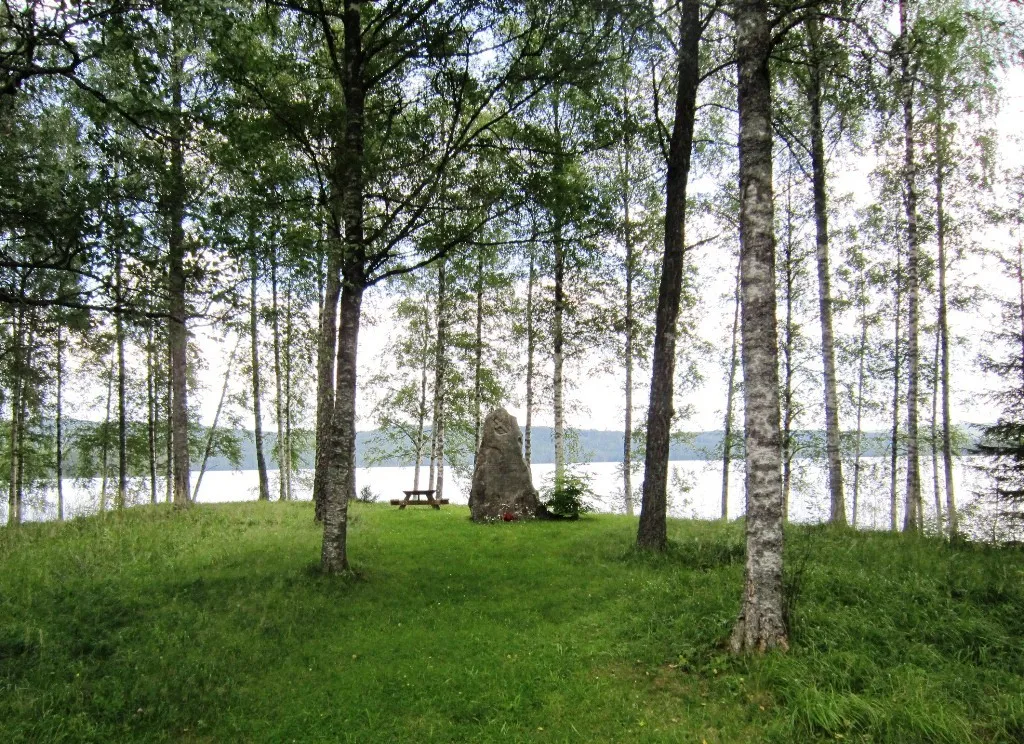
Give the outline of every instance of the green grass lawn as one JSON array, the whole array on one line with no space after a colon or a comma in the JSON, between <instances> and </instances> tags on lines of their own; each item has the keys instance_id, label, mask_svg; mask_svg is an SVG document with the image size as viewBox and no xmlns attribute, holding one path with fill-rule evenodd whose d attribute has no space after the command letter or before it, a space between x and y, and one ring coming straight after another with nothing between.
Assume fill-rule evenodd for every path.
<instances>
[{"instance_id":1,"label":"green grass lawn","mask_svg":"<svg viewBox=\"0 0 1024 744\"><path fill-rule=\"evenodd\" d=\"M359 504L352 509L350 542L355 578L325 578L315 571L320 541L310 504L247 504L196 507L185 513L145 507L118 515L0 530L0 741L409 742L485 741L594 742L1024 742L1024 550L973 546L951 549L928 539L795 527L786 534L793 651L785 655L733 660L722 649L740 603L744 535L741 525L670 521L671 551L655 559L631 552L636 520L602 514L571 523L471 524L464 507L420 511Z\"/></svg>"}]
</instances>

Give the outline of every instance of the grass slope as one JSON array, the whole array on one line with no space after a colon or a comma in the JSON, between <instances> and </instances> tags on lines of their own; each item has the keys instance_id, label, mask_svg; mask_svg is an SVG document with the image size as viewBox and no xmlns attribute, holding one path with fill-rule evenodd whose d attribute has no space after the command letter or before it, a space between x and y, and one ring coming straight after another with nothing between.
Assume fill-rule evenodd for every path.
<instances>
[{"instance_id":1,"label":"grass slope","mask_svg":"<svg viewBox=\"0 0 1024 744\"><path fill-rule=\"evenodd\" d=\"M1024 740L1024 554L1019 549L949 548L923 539L799 527L787 533L794 651L765 658L732 659L721 649L738 609L743 557L742 526L671 521L672 551L655 559L630 552L636 522L623 517L591 516L574 523L472 525L461 508L402 512L379 505L355 505L349 533L356 579L326 579L313 570L321 539L308 504L251 504L196 507L185 513L146 507L118 515L0 531L0 741L405 742L489 741L614 742L1019 742Z\"/></svg>"}]
</instances>

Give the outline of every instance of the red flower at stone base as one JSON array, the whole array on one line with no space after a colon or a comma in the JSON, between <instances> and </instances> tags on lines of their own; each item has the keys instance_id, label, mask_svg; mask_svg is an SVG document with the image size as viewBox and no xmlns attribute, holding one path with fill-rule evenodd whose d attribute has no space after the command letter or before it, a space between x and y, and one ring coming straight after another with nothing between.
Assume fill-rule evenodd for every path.
<instances>
[{"instance_id":1,"label":"red flower at stone base","mask_svg":"<svg viewBox=\"0 0 1024 744\"><path fill-rule=\"evenodd\" d=\"M508 522L514 521L516 519L516 515L513 512L505 511L502 517L503 521Z\"/></svg>"}]
</instances>

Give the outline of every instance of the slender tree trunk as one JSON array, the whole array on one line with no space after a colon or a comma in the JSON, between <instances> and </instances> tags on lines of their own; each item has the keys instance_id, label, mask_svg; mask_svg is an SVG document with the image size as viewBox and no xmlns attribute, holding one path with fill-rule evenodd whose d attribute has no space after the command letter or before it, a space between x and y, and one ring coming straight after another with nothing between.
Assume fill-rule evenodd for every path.
<instances>
[{"instance_id":1,"label":"slender tree trunk","mask_svg":"<svg viewBox=\"0 0 1024 744\"><path fill-rule=\"evenodd\" d=\"M184 168L184 141L182 80L184 73L183 52L180 48L177 28L172 28L172 48L171 73L173 131L170 141L170 190L168 197L170 232L168 244L169 306L169 322L168 326L171 384L172 388L171 423L173 450L173 498L176 508L188 506L190 491L190 468L188 430L187 373L187 314L184 260L186 247L184 230L186 191Z\"/></svg>"},{"instance_id":2,"label":"slender tree trunk","mask_svg":"<svg viewBox=\"0 0 1024 744\"><path fill-rule=\"evenodd\" d=\"M938 438L938 410L940 351L941 335L936 328L935 346L932 369L932 386L931 397L932 407L930 425L930 443L932 471L932 481L936 518L936 528L938 535L943 536L942 495L939 480L938 453L939 449Z\"/></svg>"},{"instance_id":3,"label":"slender tree trunk","mask_svg":"<svg viewBox=\"0 0 1024 744\"><path fill-rule=\"evenodd\" d=\"M636 270L636 260L630 216L630 193L627 185L623 190L625 266L625 290L624 356L625 376L624 391L625 397L623 457L622 467L623 475L623 492L626 514L632 518L634 513L632 481L633 383L634 349L634 310L633 287ZM630 151L628 142L624 154L623 174L628 185L630 177Z\"/></svg>"},{"instance_id":4,"label":"slender tree trunk","mask_svg":"<svg viewBox=\"0 0 1024 744\"><path fill-rule=\"evenodd\" d=\"M555 483L561 483L564 477L566 461L565 454L564 371L564 323L565 301L565 256L563 240L563 229L560 217L556 216L554 232L554 298L552 331L553 351L553 392Z\"/></svg>"},{"instance_id":5,"label":"slender tree trunk","mask_svg":"<svg viewBox=\"0 0 1024 744\"><path fill-rule=\"evenodd\" d=\"M191 498L192 503L197 502L202 480L210 457L212 456L219 419L226 399L238 345L237 343L229 357L220 395L211 426L207 434L207 438L200 469Z\"/></svg>"},{"instance_id":6,"label":"slender tree trunk","mask_svg":"<svg viewBox=\"0 0 1024 744\"><path fill-rule=\"evenodd\" d=\"M126 387L125 335L122 314L117 312L115 320L118 376L117 382L118 390L118 488L115 504L117 510L123 509L127 502L127 432ZM121 250L117 249L115 262L116 286L116 304L120 308L123 303L122 280L121 276L122 266L122 257Z\"/></svg>"},{"instance_id":7,"label":"slender tree trunk","mask_svg":"<svg viewBox=\"0 0 1024 744\"><path fill-rule=\"evenodd\" d=\"M483 252L481 249L478 254L476 293L476 312L475 335L474 364L474 458L479 451L481 438L482 408L482 369L483 337L484 279L484 259Z\"/></svg>"},{"instance_id":8,"label":"slender tree trunk","mask_svg":"<svg viewBox=\"0 0 1024 744\"><path fill-rule=\"evenodd\" d=\"M337 366L334 405L329 428L329 461L323 513L324 530L321 557L321 569L329 575L348 571L347 542L347 505L355 496L355 472L357 365L358 340L363 292L366 285L365 267L366 249L364 234L364 163L365 87L360 4L357 0L344 0L344 46L341 83L345 101L344 122L344 144L339 164L344 230L344 254L337 349Z\"/></svg>"},{"instance_id":9,"label":"slender tree trunk","mask_svg":"<svg viewBox=\"0 0 1024 744\"><path fill-rule=\"evenodd\" d=\"M856 413L856 425L854 449L854 462L852 508L852 524L855 528L858 523L858 513L860 476L862 464L862 442L865 376L865 359L867 351L867 340L868 326L866 310L866 299L863 295L863 288L861 292L860 336L858 350L857 394ZM866 279L862 268L861 275L862 287L866 285Z\"/></svg>"},{"instance_id":10,"label":"slender tree trunk","mask_svg":"<svg viewBox=\"0 0 1024 744\"><path fill-rule=\"evenodd\" d=\"M114 374L113 365L108 370L107 391L105 415L102 432L101 463L101 478L100 513L105 512L107 507L107 500L109 473L109 445Z\"/></svg>"},{"instance_id":11,"label":"slender tree trunk","mask_svg":"<svg viewBox=\"0 0 1024 744\"><path fill-rule=\"evenodd\" d=\"M781 439L782 455L782 478L783 520L788 522L792 475L792 462L794 455L793 421L795 416L794 411L794 384L795 366L794 361L795 339L793 297L795 282L793 239L792 177L791 170L787 174L786 207L786 238L784 243L783 264L783 281L785 289L785 318L783 334L783 360L782 429Z\"/></svg>"},{"instance_id":12,"label":"slender tree trunk","mask_svg":"<svg viewBox=\"0 0 1024 744\"><path fill-rule=\"evenodd\" d=\"M293 388L292 383L293 361L292 353L293 329L293 309L292 305L294 292L293 277L289 274L286 286L285 315L285 342L283 355L284 363L284 387L285 403L284 407L285 423L284 470L286 482L285 494L288 501L292 500L293 496L292 480L293 468L292 409Z\"/></svg>"},{"instance_id":13,"label":"slender tree trunk","mask_svg":"<svg viewBox=\"0 0 1024 744\"><path fill-rule=\"evenodd\" d=\"M264 451L264 438L262 429L260 369L258 346L257 283L258 267L255 246L252 246L250 260L250 328L253 406L254 424L254 434L259 483L259 501L269 501L269 482Z\"/></svg>"},{"instance_id":14,"label":"slender tree trunk","mask_svg":"<svg viewBox=\"0 0 1024 744\"><path fill-rule=\"evenodd\" d=\"M156 385L154 363L154 335L151 323L147 328L147 438L151 504L157 504L157 480L156 434L157 418Z\"/></svg>"},{"instance_id":15,"label":"slender tree trunk","mask_svg":"<svg viewBox=\"0 0 1024 744\"><path fill-rule=\"evenodd\" d=\"M275 246L271 252L272 323L275 382L275 408L277 431L277 438L275 446L275 453L278 465L279 487L279 501L288 501L285 460L285 440L283 403L283 376L281 352L281 337L279 317L277 250Z\"/></svg>"},{"instance_id":16,"label":"slender tree trunk","mask_svg":"<svg viewBox=\"0 0 1024 744\"><path fill-rule=\"evenodd\" d=\"M168 342L166 386L165 412L166 416L166 479L165 486L167 503L172 503L174 491L174 471L173 400L173 382L171 372L171 359L170 346Z\"/></svg>"},{"instance_id":17,"label":"slender tree trunk","mask_svg":"<svg viewBox=\"0 0 1024 744\"><path fill-rule=\"evenodd\" d=\"M536 339L533 321L534 307L534 292L537 281L535 259L531 252L529 264L527 304L526 312L527 340L526 400L526 406L524 436L524 459L528 467L531 465L532 455L532 418L534 403L534 374ZM536 236L536 225L533 224L532 237Z\"/></svg>"},{"instance_id":18,"label":"slender tree trunk","mask_svg":"<svg viewBox=\"0 0 1024 744\"><path fill-rule=\"evenodd\" d=\"M446 365L445 352L447 340L446 335L446 300L447 285L446 262L443 258L438 264L438 283L435 356L434 367L435 372L432 427L431 434L431 455L429 469L428 488L440 491L443 486L443 432Z\"/></svg>"},{"instance_id":19,"label":"slender tree trunk","mask_svg":"<svg viewBox=\"0 0 1024 744\"><path fill-rule=\"evenodd\" d=\"M656 314L651 386L647 420L647 437L641 510L637 536L637 547L647 550L664 550L667 544L667 497L668 462L673 408L677 324L681 297L685 248L686 196L693 141L697 91L699 80L700 4L698 0L683 0L681 6L677 68L677 85L674 123L670 142L666 176L666 200L664 248Z\"/></svg>"},{"instance_id":20,"label":"slender tree trunk","mask_svg":"<svg viewBox=\"0 0 1024 744\"><path fill-rule=\"evenodd\" d=\"M953 477L953 461L950 392L950 362L947 285L947 260L945 247L946 223L944 204L945 168L944 123L944 100L940 89L938 132L936 142L936 168L935 172L939 300L938 321L940 342L940 363L943 467L949 540L954 543L958 538L959 528Z\"/></svg>"},{"instance_id":21,"label":"slender tree trunk","mask_svg":"<svg viewBox=\"0 0 1024 744\"><path fill-rule=\"evenodd\" d=\"M839 410L835 361L830 268L829 263L829 241L825 154L821 99L823 89L819 18L816 13L812 13L807 22L808 37L811 54L809 96L813 194L816 236L819 312L822 341L821 347L824 375L824 404L830 500L830 523L838 525L847 525L841 460Z\"/></svg>"},{"instance_id":22,"label":"slender tree trunk","mask_svg":"<svg viewBox=\"0 0 1024 744\"><path fill-rule=\"evenodd\" d=\"M900 26L901 88L904 124L904 192L907 226L907 250L908 319L907 346L908 367L907 374L907 485L904 531L915 531L919 529L921 499L918 418L919 355L918 346L919 324L919 246L917 205L915 143L915 129L908 15L909 0L899 0Z\"/></svg>"},{"instance_id":23,"label":"slender tree trunk","mask_svg":"<svg viewBox=\"0 0 1024 744\"><path fill-rule=\"evenodd\" d=\"M342 234L340 227L334 226L330 252L327 262L323 299L321 304L318 347L315 464L313 494L316 522L322 522L328 467L329 448L329 430L334 407L335 369L335 360L338 331L338 308L341 289L340 272L340 262ZM340 206L334 210L340 215Z\"/></svg>"},{"instance_id":24,"label":"slender tree trunk","mask_svg":"<svg viewBox=\"0 0 1024 744\"><path fill-rule=\"evenodd\" d=\"M728 376L726 409L724 418L721 505L721 519L726 522L728 515L729 479L731 467L733 444L733 414L736 385L736 375L738 366L739 330L741 300L740 296L741 286L740 264L738 260L735 282L734 297L734 315L731 336L731 349Z\"/></svg>"},{"instance_id":25,"label":"slender tree trunk","mask_svg":"<svg viewBox=\"0 0 1024 744\"><path fill-rule=\"evenodd\" d=\"M25 371L23 366L25 313L23 305L18 305L14 327L12 348L13 374L11 398L10 454L10 476L8 492L8 526L21 524L21 501L18 489L19 473L21 466L21 453L19 448L23 391Z\"/></svg>"},{"instance_id":26,"label":"slender tree trunk","mask_svg":"<svg viewBox=\"0 0 1024 744\"><path fill-rule=\"evenodd\" d=\"M898 255L894 299L895 304L893 389L892 424L890 442L890 530L897 531L897 480L899 433L899 409L900 399L899 395L901 379L901 339L902 301L902 265Z\"/></svg>"},{"instance_id":27,"label":"slender tree trunk","mask_svg":"<svg viewBox=\"0 0 1024 744\"><path fill-rule=\"evenodd\" d=\"M783 511L780 471L781 467L780 424L773 228L771 83L768 64L771 45L767 0L736 0L734 5L737 34L740 185L740 226L742 265L742 357L744 381L747 504L745 586L740 614L730 642L733 653L788 649L788 641L784 618L783 563Z\"/></svg>"},{"instance_id":28,"label":"slender tree trunk","mask_svg":"<svg viewBox=\"0 0 1024 744\"><path fill-rule=\"evenodd\" d=\"M56 440L55 444L56 454L56 481L58 508L58 521L64 521L63 465L63 382L64 372L62 327L58 322L57 331L56 356L56 414L55 418Z\"/></svg>"},{"instance_id":29,"label":"slender tree trunk","mask_svg":"<svg viewBox=\"0 0 1024 744\"><path fill-rule=\"evenodd\" d=\"M363 288L363 280L360 274L349 270L344 277L340 300L337 384L334 397L335 403L330 426L330 447L323 518L324 532L321 559L322 570L330 575L348 571L347 544L347 514L348 504L355 490L355 428L358 336ZM347 223L355 222L357 217L361 234L362 216L361 210L357 215L346 215ZM355 239L362 240L347 230L346 244Z\"/></svg>"},{"instance_id":30,"label":"slender tree trunk","mask_svg":"<svg viewBox=\"0 0 1024 744\"><path fill-rule=\"evenodd\" d=\"M422 344L420 354L421 377L420 382L420 394L417 412L417 432L415 444L414 490L419 490L421 463L423 453L426 423L429 356L430 350L430 323L429 312L426 306L426 298L424 298L424 305L422 309Z\"/></svg>"}]
</instances>

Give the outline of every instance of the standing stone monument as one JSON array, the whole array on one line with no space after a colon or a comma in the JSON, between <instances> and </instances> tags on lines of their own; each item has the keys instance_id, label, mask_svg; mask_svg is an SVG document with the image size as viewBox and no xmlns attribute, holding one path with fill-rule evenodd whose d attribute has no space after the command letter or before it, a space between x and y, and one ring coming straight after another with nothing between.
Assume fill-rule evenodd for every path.
<instances>
[{"instance_id":1,"label":"standing stone monument","mask_svg":"<svg viewBox=\"0 0 1024 744\"><path fill-rule=\"evenodd\" d=\"M515 520L535 517L540 506L538 493L532 484L531 472L522 455L522 435L516 418L503 409L497 409L486 417L483 427L480 448L477 454L469 501L472 519L476 521Z\"/></svg>"}]
</instances>

